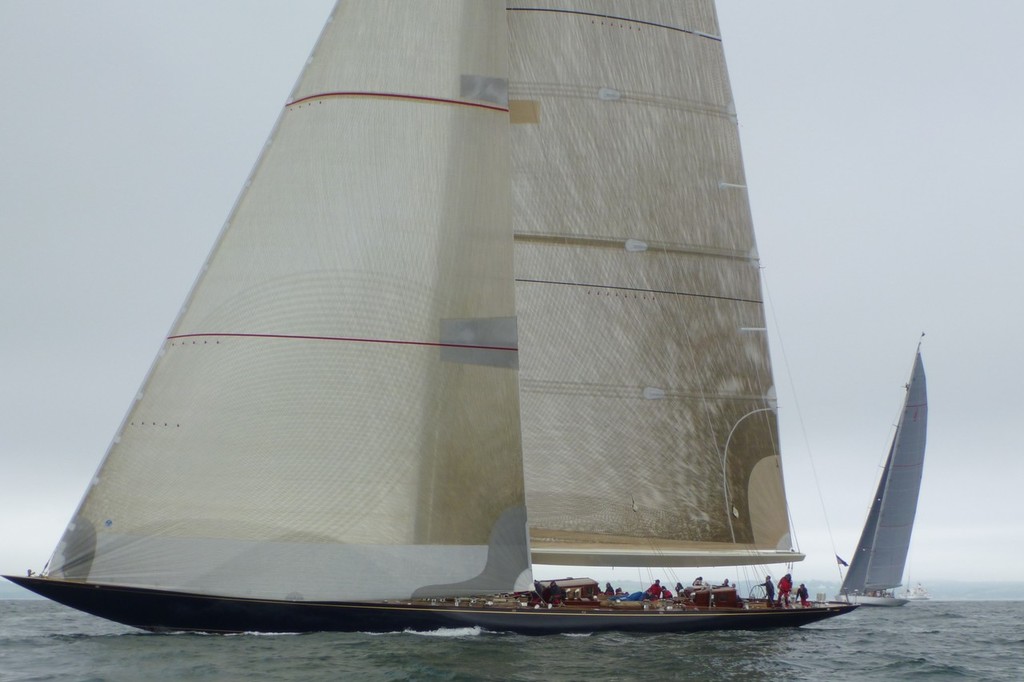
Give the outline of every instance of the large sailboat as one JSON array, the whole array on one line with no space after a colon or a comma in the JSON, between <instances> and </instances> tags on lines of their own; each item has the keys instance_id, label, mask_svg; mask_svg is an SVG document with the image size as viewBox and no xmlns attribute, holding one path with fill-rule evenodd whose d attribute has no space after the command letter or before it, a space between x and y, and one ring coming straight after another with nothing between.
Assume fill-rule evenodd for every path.
<instances>
[{"instance_id":1,"label":"large sailboat","mask_svg":"<svg viewBox=\"0 0 1024 682\"><path fill-rule=\"evenodd\" d=\"M927 426L927 399L926 380L919 346L917 350L898 425L857 548L840 589L840 598L856 604L872 606L903 606L911 598L895 596L893 589L901 585L910 542L922 478Z\"/></svg>"},{"instance_id":2,"label":"large sailboat","mask_svg":"<svg viewBox=\"0 0 1024 682\"><path fill-rule=\"evenodd\" d=\"M12 581L83 611L149 630L254 631L386 631L472 625L513 632L673 631L796 626L847 612L848 603L781 610L722 589L625 604L603 599L583 580L564 600L536 601L531 564L641 566L759 565L801 560L790 536L758 264L730 89L712 0L613 1L349 0L337 4L207 262L45 570Z\"/></svg>"}]
</instances>

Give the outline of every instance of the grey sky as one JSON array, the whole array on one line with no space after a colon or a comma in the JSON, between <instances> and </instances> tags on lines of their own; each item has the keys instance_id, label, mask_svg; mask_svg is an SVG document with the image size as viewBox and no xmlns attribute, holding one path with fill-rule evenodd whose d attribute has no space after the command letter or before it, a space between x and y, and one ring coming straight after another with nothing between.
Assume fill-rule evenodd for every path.
<instances>
[{"instance_id":1,"label":"grey sky","mask_svg":"<svg viewBox=\"0 0 1024 682\"><path fill-rule=\"evenodd\" d=\"M1015 580L1024 537L1017 481L1024 479L1018 427L1024 371L1017 349L1024 238L1018 186L1024 175L1024 51L1017 31L1024 25L1024 5L1016 0L863 0L856 2L719 0L719 12L740 123L755 225L768 288L788 494L800 547L809 557L797 575L834 578L833 549L850 558L892 431L920 331L930 391L929 453L909 566L914 579ZM0 89L7 101L0 118L0 572L38 570L47 559L145 374L255 160L328 13L333 0L283 3L224 0L159 4L113 1L3 0L0 4Z\"/></svg>"}]
</instances>

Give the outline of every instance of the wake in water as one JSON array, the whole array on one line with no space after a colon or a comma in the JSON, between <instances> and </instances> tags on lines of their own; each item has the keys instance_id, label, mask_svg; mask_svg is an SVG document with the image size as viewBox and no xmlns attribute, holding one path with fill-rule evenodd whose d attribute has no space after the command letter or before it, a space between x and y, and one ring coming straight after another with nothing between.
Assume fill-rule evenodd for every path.
<instances>
[{"instance_id":1,"label":"wake in water","mask_svg":"<svg viewBox=\"0 0 1024 682\"><path fill-rule=\"evenodd\" d=\"M426 637L455 638L474 637L480 636L485 631L478 627L469 627L467 628L445 628L428 631L417 631L408 629L402 634L408 634Z\"/></svg>"},{"instance_id":2,"label":"wake in water","mask_svg":"<svg viewBox=\"0 0 1024 682\"><path fill-rule=\"evenodd\" d=\"M466 628L444 628L426 631L420 631L407 629L402 632L368 633L359 633L362 635L373 637L400 637L403 635L411 635L425 637L448 638L457 638L478 637L486 631L479 627L468 627Z\"/></svg>"}]
</instances>

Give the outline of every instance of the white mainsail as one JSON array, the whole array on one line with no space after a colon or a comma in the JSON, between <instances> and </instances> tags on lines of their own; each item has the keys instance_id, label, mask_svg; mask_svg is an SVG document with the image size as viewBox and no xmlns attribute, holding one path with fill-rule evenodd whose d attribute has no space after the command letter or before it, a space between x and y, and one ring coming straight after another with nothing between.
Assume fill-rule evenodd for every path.
<instances>
[{"instance_id":1,"label":"white mainsail","mask_svg":"<svg viewBox=\"0 0 1024 682\"><path fill-rule=\"evenodd\" d=\"M517 359L510 204L506 12L502 3L456 0L425 3L367 0L339 3L174 328L50 563L50 575L98 583L275 599L347 599L472 594L509 590L530 585L516 373Z\"/></svg>"},{"instance_id":2,"label":"white mainsail","mask_svg":"<svg viewBox=\"0 0 1024 682\"><path fill-rule=\"evenodd\" d=\"M512 187L520 345L520 376L524 453L533 560L542 563L670 566L782 562L802 558L792 548L779 456L777 423L757 257L731 93L712 0L621 2L606 0L564 0L556 4L519 0L509 3Z\"/></svg>"}]
</instances>

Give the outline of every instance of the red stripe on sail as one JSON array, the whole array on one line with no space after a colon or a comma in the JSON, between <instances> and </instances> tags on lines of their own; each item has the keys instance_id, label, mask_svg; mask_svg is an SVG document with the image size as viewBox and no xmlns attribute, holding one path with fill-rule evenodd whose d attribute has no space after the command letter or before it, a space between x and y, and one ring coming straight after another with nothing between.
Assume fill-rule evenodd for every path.
<instances>
[{"instance_id":1,"label":"red stripe on sail","mask_svg":"<svg viewBox=\"0 0 1024 682\"><path fill-rule=\"evenodd\" d=\"M518 352L517 347L504 347L422 341L365 338L355 337L337 337L306 335L273 334L257 333L196 333L167 336L167 340L214 337L249 338L348 342L396 345L407 345L433 347L473 349Z\"/></svg>"},{"instance_id":2,"label":"red stripe on sail","mask_svg":"<svg viewBox=\"0 0 1024 682\"><path fill-rule=\"evenodd\" d=\"M510 109L501 106L468 101L412 95L393 93L386 93L353 91L351 92L329 92L312 95L290 102L285 106L291 106L312 100L333 97L355 97L378 98L408 100L439 104L448 104L480 108L507 113Z\"/></svg>"}]
</instances>

